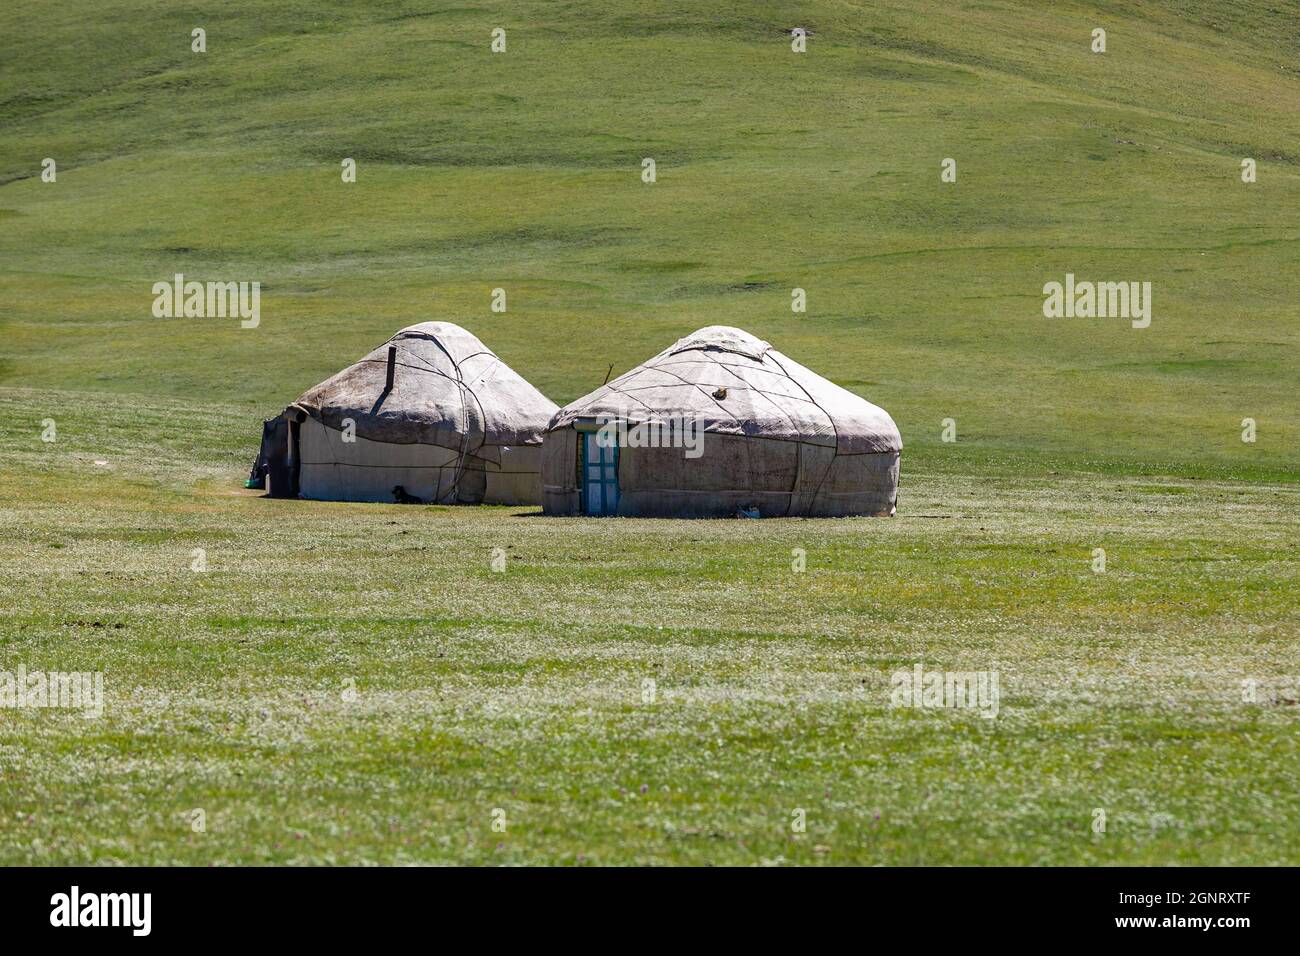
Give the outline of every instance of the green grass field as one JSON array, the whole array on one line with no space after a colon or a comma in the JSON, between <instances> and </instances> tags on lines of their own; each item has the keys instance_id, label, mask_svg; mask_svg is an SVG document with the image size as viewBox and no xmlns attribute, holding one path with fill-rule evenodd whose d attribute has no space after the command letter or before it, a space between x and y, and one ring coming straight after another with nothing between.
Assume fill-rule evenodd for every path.
<instances>
[{"instance_id":1,"label":"green grass field","mask_svg":"<svg viewBox=\"0 0 1300 956\"><path fill-rule=\"evenodd\" d=\"M99 720L63 709L0 709L0 863L1300 864L1300 393L1300 70L1300 3L1158 2L1081 4L935 3L226 3L211 9L158 2L17 0L0 10L0 668L103 672L107 703ZM905 439L896 519L705 521L543 519L534 509L411 507L268 500L241 488L265 418L408 323L434 319L464 324L557 403L569 402L704 324L738 325L893 414ZM152 284L173 276L262 283L261 321L153 318ZM890 707L890 676L914 667L1000 674L1000 713ZM1041 287L1065 277L1153 283L1153 320L1044 318ZM809 29L807 53L792 53L789 28ZM791 313L792 288L807 289L808 312ZM207 29L207 52L190 52L192 28ZM507 30L507 52L490 52L492 28ZM506 314L488 308L495 287L508 290ZM1104 55L1089 50L1094 27L1108 31ZM357 182L341 182L342 159L357 160ZM1242 183L1242 159L1257 160L1258 181Z\"/></svg>"}]
</instances>

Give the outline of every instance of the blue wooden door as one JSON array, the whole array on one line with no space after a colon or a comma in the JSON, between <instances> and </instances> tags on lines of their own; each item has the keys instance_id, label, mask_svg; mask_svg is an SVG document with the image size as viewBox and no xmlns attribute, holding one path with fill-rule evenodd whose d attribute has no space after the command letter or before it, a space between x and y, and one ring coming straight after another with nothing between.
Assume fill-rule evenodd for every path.
<instances>
[{"instance_id":1,"label":"blue wooden door","mask_svg":"<svg viewBox=\"0 0 1300 956\"><path fill-rule=\"evenodd\" d=\"M596 433L586 432L580 434L583 442L582 469L583 511L589 515L616 515L619 495L617 471L618 449L617 444L603 445L598 441Z\"/></svg>"}]
</instances>

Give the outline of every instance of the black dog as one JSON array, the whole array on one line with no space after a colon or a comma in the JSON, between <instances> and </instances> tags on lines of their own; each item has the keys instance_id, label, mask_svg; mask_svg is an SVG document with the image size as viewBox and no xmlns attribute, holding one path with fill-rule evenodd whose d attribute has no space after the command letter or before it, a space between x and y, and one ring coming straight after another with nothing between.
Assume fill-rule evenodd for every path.
<instances>
[{"instance_id":1,"label":"black dog","mask_svg":"<svg viewBox=\"0 0 1300 956\"><path fill-rule=\"evenodd\" d=\"M407 493L402 485L396 485L392 490L396 504L424 504L423 500Z\"/></svg>"}]
</instances>

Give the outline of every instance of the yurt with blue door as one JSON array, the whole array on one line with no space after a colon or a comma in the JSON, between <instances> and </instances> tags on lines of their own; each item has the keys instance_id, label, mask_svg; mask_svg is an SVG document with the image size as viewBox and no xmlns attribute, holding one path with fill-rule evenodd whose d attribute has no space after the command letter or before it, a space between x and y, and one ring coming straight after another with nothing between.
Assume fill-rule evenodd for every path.
<instances>
[{"instance_id":1,"label":"yurt with blue door","mask_svg":"<svg viewBox=\"0 0 1300 956\"><path fill-rule=\"evenodd\" d=\"M473 334L450 322L424 322L403 329L354 364L310 389L264 426L262 447L246 486L268 487L272 496L331 500L412 503L540 504L542 435L557 406L509 367Z\"/></svg>"},{"instance_id":2,"label":"yurt with blue door","mask_svg":"<svg viewBox=\"0 0 1300 956\"><path fill-rule=\"evenodd\" d=\"M888 412L816 374L745 331L720 325L701 329L599 389L558 410L547 425L542 456L543 504L545 514L685 517L894 515L897 500L901 436Z\"/></svg>"}]
</instances>

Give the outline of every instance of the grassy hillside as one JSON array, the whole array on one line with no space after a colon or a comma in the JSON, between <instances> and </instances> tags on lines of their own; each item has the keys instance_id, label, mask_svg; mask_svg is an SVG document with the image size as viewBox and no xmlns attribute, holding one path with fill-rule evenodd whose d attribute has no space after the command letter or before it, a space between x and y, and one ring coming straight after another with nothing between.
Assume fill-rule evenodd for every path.
<instances>
[{"instance_id":1,"label":"grassy hillside","mask_svg":"<svg viewBox=\"0 0 1300 956\"><path fill-rule=\"evenodd\" d=\"M0 198L4 384L77 388L247 404L251 441L256 413L274 411L411 320L446 319L467 325L552 398L565 403L701 325L738 324L893 412L914 455L938 446L941 419L956 418L964 451L1153 463L1221 474L1290 473L1300 437L1295 306L1300 288L1300 146L1299 6L1218 4L1054 5L1051 12L1009 4L773 4L224 4L216 11L160 3L16 4L0 14L7 45L1 67ZM261 280L263 326L152 318L150 285L180 272L192 278ZM1124 320L1044 319L1041 286L1065 275L1154 283L1153 326L1133 331ZM794 54L783 31L798 24L812 31L807 54ZM1238 441L1243 416L1261 423L1254 447ZM507 288L509 313L489 313L489 291ZM809 312L791 314L790 289L807 289ZM1258 183L1240 182L1241 158L1259 161ZM190 29L207 29L207 53L190 53ZM958 182L940 183L942 158L958 160ZM58 182L40 182L41 158L57 159ZM1108 30L1106 54L1089 51L1094 26ZM656 158L658 182L641 183L640 161ZM341 182L342 158L358 160L357 183ZM489 51L494 26L507 29L507 52Z\"/></svg>"},{"instance_id":2,"label":"grassy hillside","mask_svg":"<svg viewBox=\"0 0 1300 956\"><path fill-rule=\"evenodd\" d=\"M1300 126L1300 3L707 3L155 2L18 0L0 7L0 664L0 668L104 670L106 715L0 710L0 862L1298 863L1300 776L1294 757L1299 611ZM718 522L545 520L524 509L448 509L269 501L239 488L267 415L413 321L462 323L556 402L567 403L703 324L737 324L892 413L905 440L897 520ZM889 675L914 666L1001 673L1001 716L890 708ZM179 272L196 280L261 281L261 321L153 318L151 285ZM1153 283L1154 320L1044 318L1042 286L1065 277ZM794 26L810 30L806 54L789 48ZM507 289L508 313L489 312L494 287ZM793 287L807 289L808 313L790 312ZM190 52L192 28L207 29L207 52ZM492 28L507 30L507 52L490 52ZM1107 30L1107 53L1090 52L1093 28ZM657 160L657 183L641 182L642 158ZM793 809L807 810L807 833L790 832ZM1245 157L1258 161L1258 182L1240 181ZM957 420L957 443L939 440L944 418ZM343 158L357 160L357 182L340 181Z\"/></svg>"}]
</instances>

